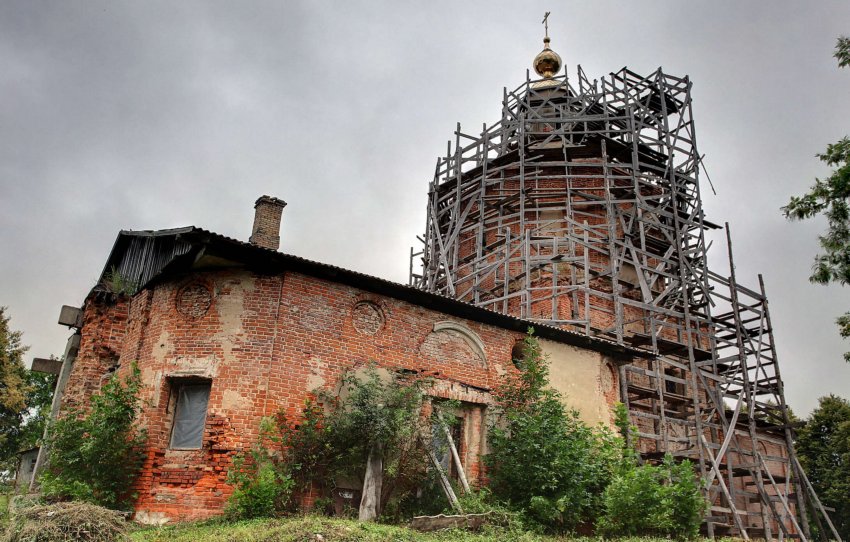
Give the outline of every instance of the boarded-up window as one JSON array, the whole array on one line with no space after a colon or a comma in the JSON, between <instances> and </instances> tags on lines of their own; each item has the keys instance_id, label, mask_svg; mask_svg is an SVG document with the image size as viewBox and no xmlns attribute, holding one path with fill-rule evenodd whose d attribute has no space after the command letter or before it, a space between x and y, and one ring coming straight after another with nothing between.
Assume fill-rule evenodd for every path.
<instances>
[{"instance_id":1,"label":"boarded-up window","mask_svg":"<svg viewBox=\"0 0 850 542\"><path fill-rule=\"evenodd\" d=\"M180 449L201 449L210 390L210 383L178 384L176 392L176 405L171 437L171 448Z\"/></svg>"}]
</instances>

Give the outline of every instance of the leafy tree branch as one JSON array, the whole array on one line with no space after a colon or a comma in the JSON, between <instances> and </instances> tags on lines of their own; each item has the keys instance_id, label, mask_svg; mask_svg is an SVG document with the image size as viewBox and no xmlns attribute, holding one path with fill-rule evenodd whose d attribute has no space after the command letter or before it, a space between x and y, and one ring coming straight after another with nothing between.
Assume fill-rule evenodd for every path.
<instances>
[{"instance_id":1,"label":"leafy tree branch","mask_svg":"<svg viewBox=\"0 0 850 542\"><path fill-rule=\"evenodd\" d=\"M813 283L826 284L833 282L845 285L850 281L850 138L846 137L828 146L825 152L817 155L819 159L834 169L827 178L817 179L809 191L801 196L793 196L787 205L781 208L785 217L791 220L802 220L821 215L826 217L828 224L826 232L817 238L823 252L815 257L810 279ZM850 37L840 37L837 41L834 55L838 62L839 67L847 67L850 63ZM850 337L850 311L837 319L841 336L845 338ZM850 362L850 351L844 355L846 361Z\"/></svg>"}]
</instances>

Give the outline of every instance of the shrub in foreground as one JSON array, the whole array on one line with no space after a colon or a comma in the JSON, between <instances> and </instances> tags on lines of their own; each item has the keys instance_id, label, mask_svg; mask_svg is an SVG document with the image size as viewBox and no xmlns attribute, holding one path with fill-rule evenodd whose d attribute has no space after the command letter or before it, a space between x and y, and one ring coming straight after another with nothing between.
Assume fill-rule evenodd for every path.
<instances>
[{"instance_id":1,"label":"shrub in foreground","mask_svg":"<svg viewBox=\"0 0 850 542\"><path fill-rule=\"evenodd\" d=\"M93 542L118 542L127 540L125 520L119 513L102 507L86 503L70 502L29 507L18 511L13 515L5 533L4 542L65 542L71 540Z\"/></svg>"},{"instance_id":2,"label":"shrub in foreground","mask_svg":"<svg viewBox=\"0 0 850 542\"><path fill-rule=\"evenodd\" d=\"M550 532L574 531L582 525L592 524L601 508L601 495L622 460L622 441L609 430L591 428L581 421L577 412L565 408L558 393L549 387L547 362L536 339L530 334L525 341L522 359L516 362L522 371L506 378L496 392L496 398L502 410L501 419L491 428L489 438L490 453L486 458L491 488L495 497Z\"/></svg>"},{"instance_id":3,"label":"shrub in foreground","mask_svg":"<svg viewBox=\"0 0 850 542\"><path fill-rule=\"evenodd\" d=\"M138 392L141 385L140 371L134 364L130 375L123 379L114 374L100 391L91 397L91 408L87 411L73 410L54 422L48 430L47 446L49 450L48 468L40 479L43 495L55 499L84 501L114 509L124 506L133 498L129 491L142 466L144 455L142 448L146 437L144 431L137 428L135 422L139 404Z\"/></svg>"},{"instance_id":4,"label":"shrub in foreground","mask_svg":"<svg viewBox=\"0 0 850 542\"><path fill-rule=\"evenodd\" d=\"M673 537L677 539L691 539L697 537L706 505L692 465L688 460L677 465L668 453L661 466L643 465L625 469L615 477L604 493L604 513L597 525L599 532L605 536L650 536Z\"/></svg>"},{"instance_id":5,"label":"shrub in foreground","mask_svg":"<svg viewBox=\"0 0 850 542\"><path fill-rule=\"evenodd\" d=\"M241 518L272 517L280 514L288 507L294 483L291 473L291 464L273 449L280 441L279 430L271 418L266 418L261 422L259 442L246 454L241 454L236 457L228 474L228 483L234 486L234 491L227 504L226 515L233 519Z\"/></svg>"},{"instance_id":6,"label":"shrub in foreground","mask_svg":"<svg viewBox=\"0 0 850 542\"><path fill-rule=\"evenodd\" d=\"M414 494L425 478L427 455L420 442L423 431L421 414L424 381L378 369L375 365L344 374L337 385L340 394L320 393L321 405L308 400L299 419L289 419L283 412L262 422L259 441L248 454L237 456L229 474L229 482L236 488L227 506L230 517L245 518L277 516L293 509L292 496L317 491L323 496L315 504L319 510L330 508L329 491L338 479L361 479L365 488L371 487L371 506L367 508L361 502L360 519L373 520L386 509L393 515L400 510L400 503ZM381 465L370 473L369 464ZM369 491L364 489L364 502Z\"/></svg>"}]
</instances>

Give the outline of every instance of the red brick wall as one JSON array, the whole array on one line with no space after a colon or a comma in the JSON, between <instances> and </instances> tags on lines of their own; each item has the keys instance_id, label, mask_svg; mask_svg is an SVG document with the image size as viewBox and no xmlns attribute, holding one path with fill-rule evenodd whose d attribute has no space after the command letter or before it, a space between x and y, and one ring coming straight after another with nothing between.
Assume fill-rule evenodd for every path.
<instances>
[{"instance_id":1,"label":"red brick wall","mask_svg":"<svg viewBox=\"0 0 850 542\"><path fill-rule=\"evenodd\" d=\"M98 391L107 378L118 366L126 336L129 312L129 300L125 297L110 296L104 295L100 297L93 295L85 301L83 313L83 326L81 332L79 352L72 368L64 393L62 403L62 412L66 412L70 408L85 408L88 404L88 397Z\"/></svg>"},{"instance_id":2,"label":"red brick wall","mask_svg":"<svg viewBox=\"0 0 850 542\"><path fill-rule=\"evenodd\" d=\"M136 503L137 517L145 521L201 519L221 513L232 490L225 482L234 455L254 444L260 419L284 409L292 416L298 414L309 391L317 387L333 385L344 370L373 361L387 367L413 369L438 378L431 395L466 402L461 452L471 481L481 479L480 455L485 451L486 404L491 400L488 392L503 372L513 370L510 351L522 334L454 317L397 300L296 273L261 275L235 270L197 273L159 284L129 300L122 298L107 300L90 298L85 305L80 351L69 382L63 407L87 404L87 397L98 389L117 362L122 373L138 362L144 383L141 422L148 430L147 461L134 490L140 495ZM169 444L174 406L174 384L183 379L209 378L212 388L201 450L171 450ZM484 356L456 329L433 330L435 323L448 320L463 324L482 340ZM783 455L774 444L768 454Z\"/></svg>"},{"instance_id":3,"label":"red brick wall","mask_svg":"<svg viewBox=\"0 0 850 542\"><path fill-rule=\"evenodd\" d=\"M124 305L122 333L113 349L120 353L121 372L136 360L143 374L145 408L140 419L149 432L147 462L135 489L139 495L136 505L139 518L148 521L203 518L220 513L231 492L225 476L234 455L253 444L261 418L284 408L291 416L299 413L309 390L334 384L345 369L375 361L382 366L422 371L439 379L431 395L463 400L472 406L462 447L471 479L479 476L478 456L485 444L480 435L484 422L480 406L490 401L488 392L502 372L512 370L511 349L523 335L496 327L455 318L404 302L295 273L271 276L230 270L196 274L157 285ZM212 380L205 434L201 450L172 450L168 448L174 407L173 384L183 378L206 378ZM461 332L449 329L434 332L434 323L447 320L462 323L479 336L485 347L484 360ZM93 329L106 326L106 322L91 320ZM102 336L106 331L91 329L92 335Z\"/></svg>"}]
</instances>

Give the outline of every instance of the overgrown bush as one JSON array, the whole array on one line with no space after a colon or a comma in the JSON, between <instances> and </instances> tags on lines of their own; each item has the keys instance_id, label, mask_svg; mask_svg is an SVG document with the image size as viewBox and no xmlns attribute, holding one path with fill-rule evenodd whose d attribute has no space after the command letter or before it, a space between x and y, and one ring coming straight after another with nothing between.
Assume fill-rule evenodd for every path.
<instances>
[{"instance_id":1,"label":"overgrown bush","mask_svg":"<svg viewBox=\"0 0 850 542\"><path fill-rule=\"evenodd\" d=\"M90 400L90 407L87 412L75 409L53 422L48 431L47 444L49 455L48 467L40 478L42 494L53 499L83 501L114 509L126 506L133 498L130 489L142 466L144 458L143 446L146 439L145 431L137 427L135 422L139 405L138 393L141 385L140 371L134 364L129 375L123 380L115 374Z\"/></svg>"},{"instance_id":2,"label":"overgrown bush","mask_svg":"<svg viewBox=\"0 0 850 542\"><path fill-rule=\"evenodd\" d=\"M591 429L579 419L578 413L565 408L558 393L549 387L547 362L536 339L530 334L525 340L522 359L516 361L521 371L506 378L494 393L503 414L489 432L490 452L486 458L491 488L495 497L522 512L545 530L558 532L571 531L583 524L592 524L601 508L601 495L622 461L622 440L606 428Z\"/></svg>"},{"instance_id":3,"label":"overgrown bush","mask_svg":"<svg viewBox=\"0 0 850 542\"><path fill-rule=\"evenodd\" d=\"M706 504L692 465L687 459L678 465L668 453L661 465L655 466L647 464L624 469L616 475L604 493L604 513L597 526L600 533L606 536L648 536L671 537L678 539L691 539L698 535Z\"/></svg>"},{"instance_id":4,"label":"overgrown bush","mask_svg":"<svg viewBox=\"0 0 850 542\"><path fill-rule=\"evenodd\" d=\"M422 400L421 381L415 378L410 379L389 373L382 375L375 366L371 366L362 371L347 373L340 380L337 394L321 394L320 403L308 400L299 419L291 420L282 413L272 419L264 420L259 444L247 454L238 458L229 475L229 481L236 489L228 506L229 514L239 517L275 516L290 509L292 494L317 489L322 497L329 497L329 492L340 478L364 480L369 457L380 456L381 466L374 514L378 515L386 508L394 513L402 509L397 503L411 494L426 477L427 456L419 440L423 428L420 422Z\"/></svg>"},{"instance_id":5,"label":"overgrown bush","mask_svg":"<svg viewBox=\"0 0 850 542\"><path fill-rule=\"evenodd\" d=\"M274 416L260 421L260 435L256 444L246 453L237 455L226 479L235 488L226 507L228 517L235 519L278 516L295 508L294 496L299 493L307 493L315 484L321 489L326 478L331 453L323 408L308 399L297 423L288 419L283 411Z\"/></svg>"},{"instance_id":6,"label":"overgrown bush","mask_svg":"<svg viewBox=\"0 0 850 542\"><path fill-rule=\"evenodd\" d=\"M121 514L108 509L87 503L71 502L29 507L15 512L6 530L4 542L59 542L76 541L99 542L118 542L127 540L125 521Z\"/></svg>"},{"instance_id":7,"label":"overgrown bush","mask_svg":"<svg viewBox=\"0 0 850 542\"><path fill-rule=\"evenodd\" d=\"M227 506L226 513L229 517L241 519L260 517L271 517L279 514L287 508L294 484L291 474L291 464L269 446L280 442L279 431L272 419L266 418L261 423L260 438L258 443L246 454L237 455L228 474L228 483L235 487Z\"/></svg>"},{"instance_id":8,"label":"overgrown bush","mask_svg":"<svg viewBox=\"0 0 850 542\"><path fill-rule=\"evenodd\" d=\"M298 493L305 493L317 486L321 493L332 457L323 408L308 398L299 420L289 420L284 412L261 421L259 440L249 452L237 456L228 474L228 482L235 487L226 509L228 517L237 518L274 517L294 509L293 497Z\"/></svg>"},{"instance_id":9,"label":"overgrown bush","mask_svg":"<svg viewBox=\"0 0 850 542\"><path fill-rule=\"evenodd\" d=\"M288 420L282 411L275 417L280 437L277 441L278 449L282 456L286 458L290 474L293 479L296 491L305 492L315 487L323 494L328 482L328 473L333 457L324 408L312 399L308 399L298 420Z\"/></svg>"}]
</instances>

